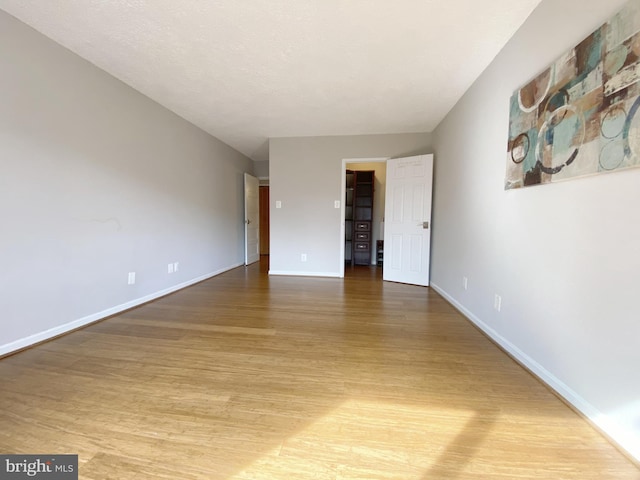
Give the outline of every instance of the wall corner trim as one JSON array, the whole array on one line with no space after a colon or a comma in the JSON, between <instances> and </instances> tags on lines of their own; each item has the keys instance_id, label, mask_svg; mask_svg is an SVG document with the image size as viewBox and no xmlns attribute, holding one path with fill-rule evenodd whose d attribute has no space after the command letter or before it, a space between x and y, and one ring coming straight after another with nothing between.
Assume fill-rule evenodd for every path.
<instances>
[{"instance_id":1,"label":"wall corner trim","mask_svg":"<svg viewBox=\"0 0 640 480\"><path fill-rule=\"evenodd\" d=\"M544 383L581 414L602 434L636 464L640 463L640 447L635 436L621 425L597 409L541 365L463 306L442 288L432 282L431 287L451 304L464 316L526 369Z\"/></svg>"},{"instance_id":2,"label":"wall corner trim","mask_svg":"<svg viewBox=\"0 0 640 480\"><path fill-rule=\"evenodd\" d=\"M238 263L192 279L187 281L153 293L81 318L47 330L16 340L0 346L0 358L35 345L85 326L99 321L122 312L157 299L172 293L244 265L244 263Z\"/></svg>"}]
</instances>

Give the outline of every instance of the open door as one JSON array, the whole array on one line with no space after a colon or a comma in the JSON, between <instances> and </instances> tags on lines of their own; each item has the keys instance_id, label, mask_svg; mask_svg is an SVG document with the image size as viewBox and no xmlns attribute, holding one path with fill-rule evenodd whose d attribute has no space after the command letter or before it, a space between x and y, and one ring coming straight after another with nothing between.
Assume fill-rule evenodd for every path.
<instances>
[{"instance_id":1,"label":"open door","mask_svg":"<svg viewBox=\"0 0 640 480\"><path fill-rule=\"evenodd\" d=\"M432 201L433 154L393 159L387 160L387 169L384 234L385 238L383 280L425 286L429 285L431 207Z\"/></svg>"},{"instance_id":2,"label":"open door","mask_svg":"<svg viewBox=\"0 0 640 480\"><path fill-rule=\"evenodd\" d=\"M245 225L245 266L256 262L260 259L259 248L259 231L260 227L259 214L259 179L246 173L244 175L244 193L245 215L244 221Z\"/></svg>"}]
</instances>

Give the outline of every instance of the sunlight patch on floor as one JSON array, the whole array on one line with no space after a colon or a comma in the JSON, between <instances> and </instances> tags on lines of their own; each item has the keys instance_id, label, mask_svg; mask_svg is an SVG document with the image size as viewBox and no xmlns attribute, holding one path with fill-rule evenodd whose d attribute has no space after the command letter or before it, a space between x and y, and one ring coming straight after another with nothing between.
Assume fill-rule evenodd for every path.
<instances>
[{"instance_id":1,"label":"sunlight patch on floor","mask_svg":"<svg viewBox=\"0 0 640 480\"><path fill-rule=\"evenodd\" d=\"M437 462L475 416L475 412L429 406L421 407L410 405L380 403L357 399L350 399L303 430L286 439L277 447L231 478L235 480L272 480L286 478L324 480L401 480L420 480Z\"/></svg>"}]
</instances>

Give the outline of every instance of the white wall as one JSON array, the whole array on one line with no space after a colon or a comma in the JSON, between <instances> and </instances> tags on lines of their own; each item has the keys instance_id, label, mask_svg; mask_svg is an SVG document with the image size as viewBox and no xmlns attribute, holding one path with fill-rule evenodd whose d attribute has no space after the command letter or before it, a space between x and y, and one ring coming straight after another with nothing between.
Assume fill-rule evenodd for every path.
<instances>
[{"instance_id":1,"label":"white wall","mask_svg":"<svg viewBox=\"0 0 640 480\"><path fill-rule=\"evenodd\" d=\"M432 266L433 286L464 310L471 318L592 419L635 457L640 459L640 347L640 317L637 297L640 290L640 169L515 190L504 191L510 95L618 11L623 0L544 0L525 24L435 132L435 175ZM499 314L493 307L495 293L502 295L502 309ZM462 289L462 276L469 277L468 290Z\"/></svg>"},{"instance_id":2,"label":"white wall","mask_svg":"<svg viewBox=\"0 0 640 480\"><path fill-rule=\"evenodd\" d=\"M270 236L270 274L283 274L339 276L341 271L340 247L344 240L341 236L341 210L333 207L336 200L342 201L341 195L343 172L342 159L396 157L432 153L432 134L424 133L411 134L319 137L280 138L271 139L269 156L271 217ZM301 262L301 253L307 253L308 262ZM282 201L282 209L275 209L275 201Z\"/></svg>"},{"instance_id":3,"label":"white wall","mask_svg":"<svg viewBox=\"0 0 640 480\"><path fill-rule=\"evenodd\" d=\"M243 210L242 173L252 170L252 161L21 23L0 10L0 106L0 308L0 355L82 324L208 275L243 263ZM179 272L169 275L166 271L168 262L180 262ZM136 285L126 285L129 271L137 272Z\"/></svg>"}]
</instances>

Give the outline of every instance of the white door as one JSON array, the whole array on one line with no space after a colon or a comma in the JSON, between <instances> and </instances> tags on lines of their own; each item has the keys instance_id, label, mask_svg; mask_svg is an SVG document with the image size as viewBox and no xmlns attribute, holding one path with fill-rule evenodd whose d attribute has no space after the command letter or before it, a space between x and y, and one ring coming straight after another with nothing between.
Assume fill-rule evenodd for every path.
<instances>
[{"instance_id":1,"label":"white door","mask_svg":"<svg viewBox=\"0 0 640 480\"><path fill-rule=\"evenodd\" d=\"M392 159L387 161L387 171L385 200L384 247L383 280L426 286L429 284L431 208L432 199L433 155L422 155L420 156Z\"/></svg>"},{"instance_id":2,"label":"white door","mask_svg":"<svg viewBox=\"0 0 640 480\"><path fill-rule=\"evenodd\" d=\"M245 228L245 266L258 261L260 257L259 252L259 181L257 178L245 173L244 178Z\"/></svg>"}]
</instances>

